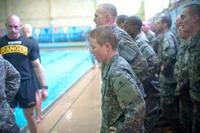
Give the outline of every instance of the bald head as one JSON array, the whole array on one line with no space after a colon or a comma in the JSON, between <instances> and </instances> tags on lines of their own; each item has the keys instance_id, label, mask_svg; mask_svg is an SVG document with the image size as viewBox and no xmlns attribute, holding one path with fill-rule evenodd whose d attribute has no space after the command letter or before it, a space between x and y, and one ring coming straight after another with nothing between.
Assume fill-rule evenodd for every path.
<instances>
[{"instance_id":1,"label":"bald head","mask_svg":"<svg viewBox=\"0 0 200 133\"><path fill-rule=\"evenodd\" d=\"M7 18L6 25L6 26L8 33L8 38L13 39L18 39L20 36L21 25L21 21L19 17L16 15L11 15L11 16Z\"/></svg>"},{"instance_id":2,"label":"bald head","mask_svg":"<svg viewBox=\"0 0 200 133\"><path fill-rule=\"evenodd\" d=\"M12 15L8 17L7 20L6 24L9 23L9 22L14 20L15 21L21 24L21 19L16 15Z\"/></svg>"},{"instance_id":3,"label":"bald head","mask_svg":"<svg viewBox=\"0 0 200 133\"><path fill-rule=\"evenodd\" d=\"M29 37L33 36L32 35L32 26L29 24L24 24L22 28L23 35L28 38Z\"/></svg>"}]
</instances>

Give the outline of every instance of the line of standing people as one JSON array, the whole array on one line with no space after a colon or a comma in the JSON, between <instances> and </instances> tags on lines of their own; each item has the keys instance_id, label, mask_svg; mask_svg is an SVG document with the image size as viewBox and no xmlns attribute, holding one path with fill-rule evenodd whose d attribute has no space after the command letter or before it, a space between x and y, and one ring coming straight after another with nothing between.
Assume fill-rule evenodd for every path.
<instances>
[{"instance_id":1,"label":"line of standing people","mask_svg":"<svg viewBox=\"0 0 200 133\"><path fill-rule=\"evenodd\" d=\"M176 132L197 133L200 129L200 55L200 6L197 4L192 4L185 6L180 16L180 24L178 28L179 33L182 40L178 43L175 37L170 30L171 24L171 19L167 16L161 16L156 23L157 32L159 33L156 54L149 45L147 39L141 31L142 24L140 18L135 16L127 18L124 25L124 30L120 28L116 25L117 9L111 4L102 4L97 7L94 20L96 28L90 32L89 39L92 50L97 60L101 62L102 78L102 120L101 133L118 132L123 133L134 132L138 133L147 132L151 132L148 117L157 105L157 103L150 107L152 98L158 101L157 93L159 94L161 114L159 116L159 121L167 122ZM26 117L31 133L38 133L33 111L36 104L36 89L33 72L41 84L41 95L47 97L47 87L39 57L39 48L30 40L21 36L20 32L21 28L21 21L18 16L12 15L7 19L6 26L9 33L0 39L0 54L10 62L4 61L9 66L9 62L15 67L14 71L16 78L13 96L10 96L6 89L1 91L1 101L7 101L3 104L5 111L11 111L6 116L11 122L12 127L19 131L14 121L12 112L9 107L14 108L18 106L23 109L25 117ZM159 79L160 85L160 89L155 88L153 81ZM17 91L19 84L20 77L17 71L19 71L21 78L19 90ZM159 72L156 72L158 66ZM7 80L4 76L4 82ZM1 128L6 126L0 125ZM7 127L10 124L6 123ZM176 73L176 67L178 68ZM2 121L4 117L1 117Z\"/></svg>"},{"instance_id":2,"label":"line of standing people","mask_svg":"<svg viewBox=\"0 0 200 133\"><path fill-rule=\"evenodd\" d=\"M193 4L186 5L180 15L179 34L182 39L180 43L180 53L183 53L178 58L182 63L181 62L179 66L180 71L178 71L177 82L177 87L179 96L180 112L180 122L182 130L183 133L196 133L200 131L200 68L200 15L200 4L196 3L191 3Z\"/></svg>"},{"instance_id":3,"label":"line of standing people","mask_svg":"<svg viewBox=\"0 0 200 133\"><path fill-rule=\"evenodd\" d=\"M181 45L177 40L177 38L170 30L172 23L170 16L164 15L159 17L156 22L156 27L157 39L148 41L145 35L141 32L142 28L142 22L140 18L136 16L127 17L123 16L125 19L124 23L120 21L117 21L121 24L123 29L119 28L116 24L117 11L114 5L106 3L97 6L94 20L96 27L91 33L89 37L93 52L97 59L101 61L102 79L102 126L101 131L102 133L111 132L152 132L153 127L166 125L170 127L173 132L197 133L200 129L199 127L200 123L199 103L200 73L199 39L200 25L200 6L197 4L190 4L184 7L183 11L180 15L180 26L178 30L182 39L190 39L186 41L187 48ZM133 93L123 95L128 88L131 89L130 86L126 86L123 78L121 79L111 72L120 73L125 76L129 71L122 73L125 68L130 67L121 65L121 68L117 68L117 61L120 65L122 63L116 59L116 55L125 59L124 63L128 62L136 76L133 80L137 83L138 88L132 88L133 90L138 89L142 95L146 103L144 105L143 111L134 113L133 108L139 105L138 101L130 101L129 99ZM112 34L107 36L105 27L117 36L117 44L116 53L107 60L108 50L112 40L109 40ZM132 123L129 121L135 121L134 118L138 118L138 123ZM187 67L177 65L177 62L180 62ZM183 79L183 72L187 74L187 78ZM156 132L165 132L161 127L161 131L157 130ZM176 71L176 66L178 66L178 77ZM149 41L151 42L153 47L150 47ZM132 116L133 120L126 116ZM117 69L112 65L113 62ZM105 31L105 35L101 32ZM131 103L135 102L135 106ZM154 111L154 115L150 114ZM133 111L131 115L131 110Z\"/></svg>"}]
</instances>

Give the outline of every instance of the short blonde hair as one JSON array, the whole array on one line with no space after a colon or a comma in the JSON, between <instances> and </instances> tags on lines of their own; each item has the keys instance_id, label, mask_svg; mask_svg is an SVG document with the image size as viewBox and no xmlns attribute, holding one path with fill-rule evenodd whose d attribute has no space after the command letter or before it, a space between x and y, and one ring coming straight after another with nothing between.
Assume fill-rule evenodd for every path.
<instances>
[{"instance_id":1,"label":"short blonde hair","mask_svg":"<svg viewBox=\"0 0 200 133\"><path fill-rule=\"evenodd\" d=\"M104 26L100 26L92 30L89 35L89 40L91 39L95 39L100 46L102 46L107 42L111 44L114 51L115 50L117 49L118 40L117 42L117 36L114 31L114 29L113 31L114 26L110 26L106 25Z\"/></svg>"}]
</instances>

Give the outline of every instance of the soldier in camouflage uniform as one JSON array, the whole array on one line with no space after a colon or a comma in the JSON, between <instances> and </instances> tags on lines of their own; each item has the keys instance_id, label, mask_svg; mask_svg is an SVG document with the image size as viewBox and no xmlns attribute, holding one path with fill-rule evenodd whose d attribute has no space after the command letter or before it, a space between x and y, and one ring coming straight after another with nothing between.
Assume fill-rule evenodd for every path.
<instances>
[{"instance_id":1,"label":"soldier in camouflage uniform","mask_svg":"<svg viewBox=\"0 0 200 133\"><path fill-rule=\"evenodd\" d=\"M116 52L117 46L117 37L114 30L112 26L100 26L90 32L89 39L91 43L92 47L93 54L95 55L97 60L105 64L102 74L102 88L101 92L102 96L102 118L101 133L109 133L113 132L118 133L143 133L144 129L143 125L144 121L145 113L145 102L142 94L139 88L138 84L138 80L136 77L134 72L129 64L123 57L119 56L117 50Z\"/></svg>"},{"instance_id":2,"label":"soldier in camouflage uniform","mask_svg":"<svg viewBox=\"0 0 200 133\"><path fill-rule=\"evenodd\" d=\"M147 79L148 78L147 71L148 66L145 57L144 57L139 49L134 42L130 35L120 28L115 24L115 20L117 16L117 11L115 6L111 4L107 4L101 4L97 6L97 11L96 9L94 21L97 27L101 25L110 25L114 26L113 29L116 34L117 34L118 38L118 46L117 50L119 53L119 55L123 57L132 67L134 71L140 80L141 81L143 81Z\"/></svg>"},{"instance_id":3,"label":"soldier in camouflage uniform","mask_svg":"<svg viewBox=\"0 0 200 133\"><path fill-rule=\"evenodd\" d=\"M154 86L153 81L157 80L155 76L157 72L159 64L159 62L158 58L153 49L149 44L149 42L146 36L142 31L141 33L142 21L139 17L135 16L130 16L132 17L128 17L125 22L125 29L129 35L133 38L140 50L147 60L148 66L149 78L144 81L143 82L145 92L147 95L147 97L145 99L147 107L145 119L145 132L151 132L151 130L157 119L159 115L159 90L155 87Z\"/></svg>"},{"instance_id":4,"label":"soldier in camouflage uniform","mask_svg":"<svg viewBox=\"0 0 200 133\"><path fill-rule=\"evenodd\" d=\"M151 44L152 47L157 55L158 55L158 48L160 41L161 43L162 37L163 35L160 33L156 33L154 38L152 39Z\"/></svg>"},{"instance_id":5,"label":"soldier in camouflage uniform","mask_svg":"<svg viewBox=\"0 0 200 133\"><path fill-rule=\"evenodd\" d=\"M16 123L15 120L14 115L11 108L10 109L9 103L14 97L18 90L20 83L20 75L18 71L6 60L0 55L0 111L0 133L19 133L19 128Z\"/></svg>"},{"instance_id":6,"label":"soldier in camouflage uniform","mask_svg":"<svg viewBox=\"0 0 200 133\"><path fill-rule=\"evenodd\" d=\"M153 49L149 44L149 42L145 34L141 31L142 23L141 19L139 17L135 16L130 16L132 17L128 17L125 22L125 30L133 39L137 46L140 50L146 59L148 64L148 70L149 74L147 79L150 80L154 79L158 68L159 62L158 58Z\"/></svg>"},{"instance_id":7,"label":"soldier in camouflage uniform","mask_svg":"<svg viewBox=\"0 0 200 133\"><path fill-rule=\"evenodd\" d=\"M125 21L128 17L127 15L121 15L117 16L116 20L116 24L122 29L124 29L124 25Z\"/></svg>"},{"instance_id":8,"label":"soldier in camouflage uniform","mask_svg":"<svg viewBox=\"0 0 200 133\"><path fill-rule=\"evenodd\" d=\"M189 43L188 50L188 57L189 55L188 62L189 78L190 86L189 93L192 100L193 106L192 129L192 133L196 133L200 131L200 6L199 4L191 3L193 4L186 5L183 10L181 14L181 28L183 31L188 33L191 38L191 42Z\"/></svg>"},{"instance_id":9,"label":"soldier in camouflage uniform","mask_svg":"<svg viewBox=\"0 0 200 133\"><path fill-rule=\"evenodd\" d=\"M160 42L158 46L158 56L160 60L160 75L159 73L160 87L161 92L160 95L160 99L161 115L160 120L168 125L172 127L177 131L179 126L178 121L178 100L175 96L176 81L174 77L174 66L176 59L177 45L177 41L175 37L171 31L169 30L171 26L171 18L168 16L161 16L158 20L156 24L156 27L158 31L162 36L160 40Z\"/></svg>"},{"instance_id":10,"label":"soldier in camouflage uniform","mask_svg":"<svg viewBox=\"0 0 200 133\"><path fill-rule=\"evenodd\" d=\"M171 28L172 33L174 34L177 40L179 46L179 44L182 44L180 43L181 39L179 31L180 23L180 15L179 15L176 17L175 26Z\"/></svg>"},{"instance_id":11,"label":"soldier in camouflage uniform","mask_svg":"<svg viewBox=\"0 0 200 133\"><path fill-rule=\"evenodd\" d=\"M190 42L189 35L187 32L182 31L182 29L179 29L179 34L182 39L181 39L179 44L178 49L175 66L174 71L174 73L177 83L175 94L179 97L179 107L180 121L181 131L183 133L191 133L192 125L192 102L189 93L189 83L190 85L189 79L188 60L189 57L187 49L189 45Z\"/></svg>"},{"instance_id":12,"label":"soldier in camouflage uniform","mask_svg":"<svg viewBox=\"0 0 200 133\"><path fill-rule=\"evenodd\" d=\"M152 24L148 22L143 22L141 30L145 33L146 36L150 43L150 46L152 44L152 40L155 38L155 34L152 30Z\"/></svg>"}]
</instances>

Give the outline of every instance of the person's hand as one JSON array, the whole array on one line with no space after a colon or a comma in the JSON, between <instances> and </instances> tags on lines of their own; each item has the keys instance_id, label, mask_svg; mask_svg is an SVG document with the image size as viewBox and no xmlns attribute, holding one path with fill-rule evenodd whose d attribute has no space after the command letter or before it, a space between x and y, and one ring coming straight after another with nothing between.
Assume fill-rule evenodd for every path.
<instances>
[{"instance_id":1,"label":"person's hand","mask_svg":"<svg viewBox=\"0 0 200 133\"><path fill-rule=\"evenodd\" d=\"M47 98L48 97L48 93L47 89L42 89L41 94L43 100Z\"/></svg>"},{"instance_id":2,"label":"person's hand","mask_svg":"<svg viewBox=\"0 0 200 133\"><path fill-rule=\"evenodd\" d=\"M164 65L161 65L161 70L160 68L161 72L164 71Z\"/></svg>"},{"instance_id":3,"label":"person's hand","mask_svg":"<svg viewBox=\"0 0 200 133\"><path fill-rule=\"evenodd\" d=\"M117 128L112 126L113 127L109 127L109 133L116 133L117 132Z\"/></svg>"}]
</instances>

